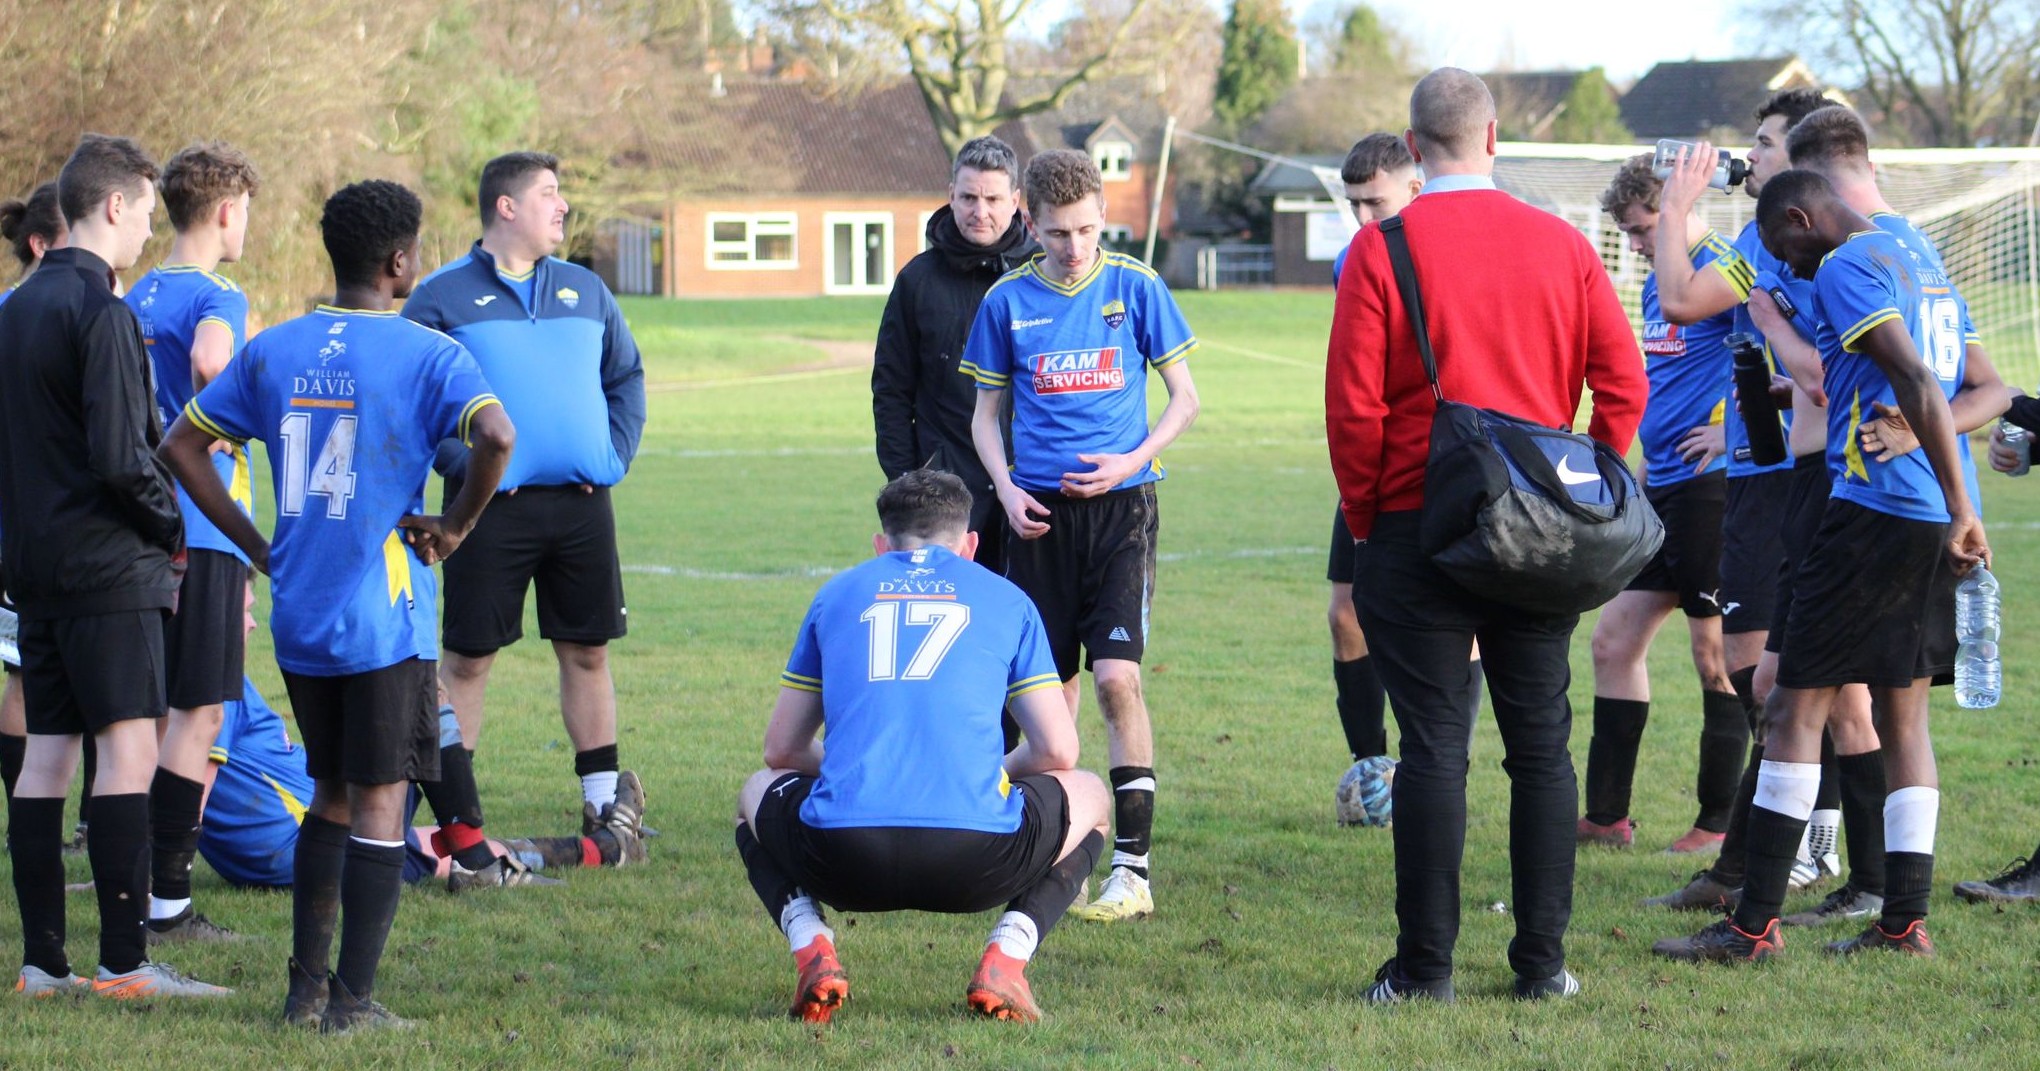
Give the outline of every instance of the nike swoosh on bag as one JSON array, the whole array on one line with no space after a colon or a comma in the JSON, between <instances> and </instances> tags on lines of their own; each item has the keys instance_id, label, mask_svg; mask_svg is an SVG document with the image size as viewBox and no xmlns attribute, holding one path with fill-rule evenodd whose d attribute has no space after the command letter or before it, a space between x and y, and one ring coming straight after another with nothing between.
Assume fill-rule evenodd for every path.
<instances>
[{"instance_id":1,"label":"nike swoosh on bag","mask_svg":"<svg viewBox=\"0 0 2040 1071\"><path fill-rule=\"evenodd\" d=\"M1556 467L1556 472L1560 480L1568 486L1579 485L1600 481L1599 473L1583 473L1575 471L1569 468L1569 458L1562 457Z\"/></svg>"}]
</instances>

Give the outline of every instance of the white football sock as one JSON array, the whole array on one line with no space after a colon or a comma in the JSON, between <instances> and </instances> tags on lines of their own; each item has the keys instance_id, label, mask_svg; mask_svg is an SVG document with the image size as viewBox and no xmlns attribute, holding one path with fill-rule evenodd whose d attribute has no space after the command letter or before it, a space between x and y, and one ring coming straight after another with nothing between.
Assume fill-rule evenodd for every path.
<instances>
[{"instance_id":1,"label":"white football sock","mask_svg":"<svg viewBox=\"0 0 2040 1071\"><path fill-rule=\"evenodd\" d=\"M1804 822L1809 819L1817 799L1821 767L1819 763L1801 763L1767 760L1762 761L1753 802L1755 806Z\"/></svg>"},{"instance_id":2,"label":"white football sock","mask_svg":"<svg viewBox=\"0 0 2040 1071\"><path fill-rule=\"evenodd\" d=\"M1039 938L1035 921L1025 914L1017 911L1006 911L995 925L988 940L988 945L996 945L1005 955L1024 962L1030 960L1038 946Z\"/></svg>"},{"instance_id":3,"label":"white football sock","mask_svg":"<svg viewBox=\"0 0 2040 1071\"><path fill-rule=\"evenodd\" d=\"M828 937L833 944L834 933L824 920L817 904L810 896L801 895L788 902L780 915L779 923L789 942L790 950L797 953L805 949L818 937Z\"/></svg>"},{"instance_id":4,"label":"white football sock","mask_svg":"<svg viewBox=\"0 0 2040 1071\"><path fill-rule=\"evenodd\" d=\"M1910 786L1897 789L1888 794L1884 808L1885 846L1887 852L1903 852L1933 855L1938 815L1939 793L1937 789L1921 786Z\"/></svg>"},{"instance_id":5,"label":"white football sock","mask_svg":"<svg viewBox=\"0 0 2040 1071\"><path fill-rule=\"evenodd\" d=\"M616 787L619 775L617 771L603 771L580 776L585 801L593 806L598 814L605 807L615 802L617 796Z\"/></svg>"},{"instance_id":6,"label":"white football sock","mask_svg":"<svg viewBox=\"0 0 2040 1071\"><path fill-rule=\"evenodd\" d=\"M150 921L159 921L174 918L190 908L192 902L190 898L167 900L151 895L149 917Z\"/></svg>"}]
</instances>

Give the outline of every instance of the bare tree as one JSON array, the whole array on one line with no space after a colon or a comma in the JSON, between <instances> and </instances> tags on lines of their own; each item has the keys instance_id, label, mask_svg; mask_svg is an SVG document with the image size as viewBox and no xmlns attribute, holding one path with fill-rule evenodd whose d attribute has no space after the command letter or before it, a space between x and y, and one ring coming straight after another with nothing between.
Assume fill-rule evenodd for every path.
<instances>
[{"instance_id":1,"label":"bare tree","mask_svg":"<svg viewBox=\"0 0 2040 1071\"><path fill-rule=\"evenodd\" d=\"M2034 121L2034 71L2040 64L2040 4L2032 0L1784 0L1756 5L1763 25L1797 28L1801 44L1809 57L1852 73L1868 103L1887 122L1909 127L1919 140L1938 146L1970 146L1985 140L2022 143Z\"/></svg>"},{"instance_id":2,"label":"bare tree","mask_svg":"<svg viewBox=\"0 0 2040 1071\"><path fill-rule=\"evenodd\" d=\"M831 39L852 54L869 45L896 50L920 93L944 147L953 154L969 139L989 133L1006 121L1060 107L1075 88L1105 74L1150 0L1129 0L1126 16L1101 41L1086 46L1079 54L1064 54L1039 68L1022 62L1018 27L1041 0L779 0L766 6L782 21L811 22L815 15L825 19L832 33L813 33L816 37ZM1042 84L1040 91L1022 92L1022 84ZM830 63L816 63L827 73Z\"/></svg>"}]
</instances>

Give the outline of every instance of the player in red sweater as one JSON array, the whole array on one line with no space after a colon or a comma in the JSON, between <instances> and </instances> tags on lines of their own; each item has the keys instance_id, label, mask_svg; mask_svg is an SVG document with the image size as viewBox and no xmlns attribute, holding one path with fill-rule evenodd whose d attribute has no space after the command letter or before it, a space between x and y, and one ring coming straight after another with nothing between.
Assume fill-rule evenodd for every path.
<instances>
[{"instance_id":1,"label":"player in red sweater","mask_svg":"<svg viewBox=\"0 0 2040 1071\"><path fill-rule=\"evenodd\" d=\"M1466 660L1477 635L1512 783L1511 846L1517 935L1508 952L1519 998L1571 996L1579 983L1565 968L1563 938L1571 908L1578 796L1571 758L1568 651L1578 615L1540 616L1474 596L1441 574L1418 547L1418 519L1434 402L1377 225L1356 235L1341 279L1329 347L1326 394L1330 456L1350 530L1362 543L1355 560L1356 607L1401 729L1402 758L1394 788L1398 947L1368 992L1369 1000L1452 999L1452 954L1457 935L1472 678ZM1586 386L1594 391L1589 434L1621 452L1630 447L1644 408L1648 386L1635 337L1595 249L1572 226L1493 187L1496 112L1489 89L1468 71L1444 67L1424 77L1411 96L1410 146L1428 178L1421 194L1402 212L1446 398L1570 429Z\"/></svg>"}]
</instances>

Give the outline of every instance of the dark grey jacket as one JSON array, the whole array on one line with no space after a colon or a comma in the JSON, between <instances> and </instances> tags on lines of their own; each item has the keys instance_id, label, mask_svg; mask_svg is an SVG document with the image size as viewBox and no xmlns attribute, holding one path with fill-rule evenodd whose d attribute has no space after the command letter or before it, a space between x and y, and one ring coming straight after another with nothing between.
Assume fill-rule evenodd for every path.
<instances>
[{"instance_id":1,"label":"dark grey jacket","mask_svg":"<svg viewBox=\"0 0 2040 1071\"><path fill-rule=\"evenodd\" d=\"M960 233L946 204L930 218L926 233L931 247L908 262L896 279L881 322L871 379L877 456L888 481L914 468L929 466L959 475L979 499L986 498L991 484L977 456L969 431L977 394L975 380L957 371L966 338L986 291L998 278L1037 252L1017 212L1002 240L989 247L970 244Z\"/></svg>"}]
</instances>

